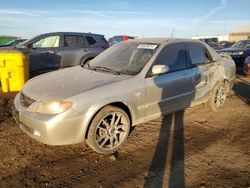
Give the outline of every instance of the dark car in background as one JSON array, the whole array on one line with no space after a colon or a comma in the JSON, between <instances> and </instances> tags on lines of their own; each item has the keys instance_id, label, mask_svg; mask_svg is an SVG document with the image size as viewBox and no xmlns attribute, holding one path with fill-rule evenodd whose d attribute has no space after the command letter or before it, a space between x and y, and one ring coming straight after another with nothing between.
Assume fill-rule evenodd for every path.
<instances>
[{"instance_id":1,"label":"dark car in background","mask_svg":"<svg viewBox=\"0 0 250 188\"><path fill-rule=\"evenodd\" d=\"M206 43L216 50L219 48L219 42L218 37L208 37L206 38L196 38L199 39L201 41Z\"/></svg>"},{"instance_id":2,"label":"dark car in background","mask_svg":"<svg viewBox=\"0 0 250 188\"><path fill-rule=\"evenodd\" d=\"M23 43L11 48L13 49L28 53L29 57L29 67L30 77L31 77L47 72L59 69L60 68L70 67L84 64L88 61L92 59L99 54L109 47L109 45L103 35L88 33L64 32L57 32L53 33L48 33L37 36ZM6 50L11 50L10 46L9 48L0 48Z\"/></svg>"},{"instance_id":3,"label":"dark car in background","mask_svg":"<svg viewBox=\"0 0 250 188\"><path fill-rule=\"evenodd\" d=\"M116 35L118 36L114 36L108 40L110 46L111 46L120 42L125 41L130 39L134 39L136 38L132 36L122 35Z\"/></svg>"},{"instance_id":4,"label":"dark car in background","mask_svg":"<svg viewBox=\"0 0 250 188\"><path fill-rule=\"evenodd\" d=\"M234 43L235 45L235 42L227 41L220 41L219 44L219 48L222 49L231 47Z\"/></svg>"},{"instance_id":5,"label":"dark car in background","mask_svg":"<svg viewBox=\"0 0 250 188\"><path fill-rule=\"evenodd\" d=\"M244 63L246 58L249 56L250 56L250 40L242 40L232 45L231 47L220 50L220 53L230 55L238 66L243 66Z\"/></svg>"}]
</instances>

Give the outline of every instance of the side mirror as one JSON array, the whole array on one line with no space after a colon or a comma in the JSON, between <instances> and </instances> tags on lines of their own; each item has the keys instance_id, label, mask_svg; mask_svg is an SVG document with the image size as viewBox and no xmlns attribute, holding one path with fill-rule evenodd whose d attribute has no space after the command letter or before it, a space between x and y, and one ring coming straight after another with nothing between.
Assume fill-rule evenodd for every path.
<instances>
[{"instance_id":1,"label":"side mirror","mask_svg":"<svg viewBox=\"0 0 250 188\"><path fill-rule=\"evenodd\" d=\"M157 75L167 73L169 70L169 66L165 65L154 65L152 68L152 75Z\"/></svg>"},{"instance_id":2,"label":"side mirror","mask_svg":"<svg viewBox=\"0 0 250 188\"><path fill-rule=\"evenodd\" d=\"M27 44L27 48L29 49L33 48L33 44L32 43L28 43L30 44Z\"/></svg>"}]
</instances>

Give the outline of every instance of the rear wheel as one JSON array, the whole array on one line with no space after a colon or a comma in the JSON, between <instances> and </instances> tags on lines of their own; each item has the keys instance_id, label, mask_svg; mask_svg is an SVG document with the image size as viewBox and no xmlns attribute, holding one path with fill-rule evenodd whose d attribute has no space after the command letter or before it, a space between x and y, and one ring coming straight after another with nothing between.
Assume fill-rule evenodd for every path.
<instances>
[{"instance_id":1,"label":"rear wheel","mask_svg":"<svg viewBox=\"0 0 250 188\"><path fill-rule=\"evenodd\" d=\"M106 106L98 112L98 113L94 118L89 128L89 129L86 142L92 149L99 153L104 154L109 154L115 152L124 142L128 136L130 129L130 121L128 115L121 109L116 107L110 106Z\"/></svg>"},{"instance_id":2,"label":"rear wheel","mask_svg":"<svg viewBox=\"0 0 250 188\"><path fill-rule=\"evenodd\" d=\"M216 84L211 94L211 95L209 103L210 106L213 111L217 111L220 110L224 107L226 99L227 93L227 88L225 84L220 82Z\"/></svg>"}]
</instances>

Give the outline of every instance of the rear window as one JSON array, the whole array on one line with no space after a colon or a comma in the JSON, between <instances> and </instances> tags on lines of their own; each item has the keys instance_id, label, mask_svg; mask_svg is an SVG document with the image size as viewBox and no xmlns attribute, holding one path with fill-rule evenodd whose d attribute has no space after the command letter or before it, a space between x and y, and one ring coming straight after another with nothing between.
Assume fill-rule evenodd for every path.
<instances>
[{"instance_id":1,"label":"rear window","mask_svg":"<svg viewBox=\"0 0 250 188\"><path fill-rule=\"evenodd\" d=\"M157 59L156 64L161 65L168 65L170 70L170 72L172 72L185 69L187 65L187 61L186 50L185 46L181 44L174 44L176 45L167 46L163 49Z\"/></svg>"},{"instance_id":2,"label":"rear window","mask_svg":"<svg viewBox=\"0 0 250 188\"><path fill-rule=\"evenodd\" d=\"M64 37L64 47L80 47L84 46L84 38L82 36L66 35Z\"/></svg>"},{"instance_id":3,"label":"rear window","mask_svg":"<svg viewBox=\"0 0 250 188\"><path fill-rule=\"evenodd\" d=\"M90 46L94 45L98 42L91 36L85 36L85 37L87 41Z\"/></svg>"},{"instance_id":4,"label":"rear window","mask_svg":"<svg viewBox=\"0 0 250 188\"><path fill-rule=\"evenodd\" d=\"M192 65L197 65L205 63L205 50L203 46L199 44L190 44L188 45L189 57Z\"/></svg>"},{"instance_id":5,"label":"rear window","mask_svg":"<svg viewBox=\"0 0 250 188\"><path fill-rule=\"evenodd\" d=\"M105 46L109 46L108 42L107 41L104 37L105 36L100 36L101 43L105 45Z\"/></svg>"}]
</instances>

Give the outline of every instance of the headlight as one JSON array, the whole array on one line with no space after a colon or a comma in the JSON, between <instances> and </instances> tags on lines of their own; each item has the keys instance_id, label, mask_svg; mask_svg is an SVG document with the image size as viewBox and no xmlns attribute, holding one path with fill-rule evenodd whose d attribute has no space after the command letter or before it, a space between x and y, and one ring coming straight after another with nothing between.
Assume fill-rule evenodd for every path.
<instances>
[{"instance_id":1,"label":"headlight","mask_svg":"<svg viewBox=\"0 0 250 188\"><path fill-rule=\"evenodd\" d=\"M242 51L238 52L232 52L232 55L243 55L245 53Z\"/></svg>"},{"instance_id":2,"label":"headlight","mask_svg":"<svg viewBox=\"0 0 250 188\"><path fill-rule=\"evenodd\" d=\"M58 114L66 111L71 108L72 104L72 102L68 101L43 101L41 102L37 102L36 104L32 105L31 106L31 111L46 114Z\"/></svg>"}]
</instances>

